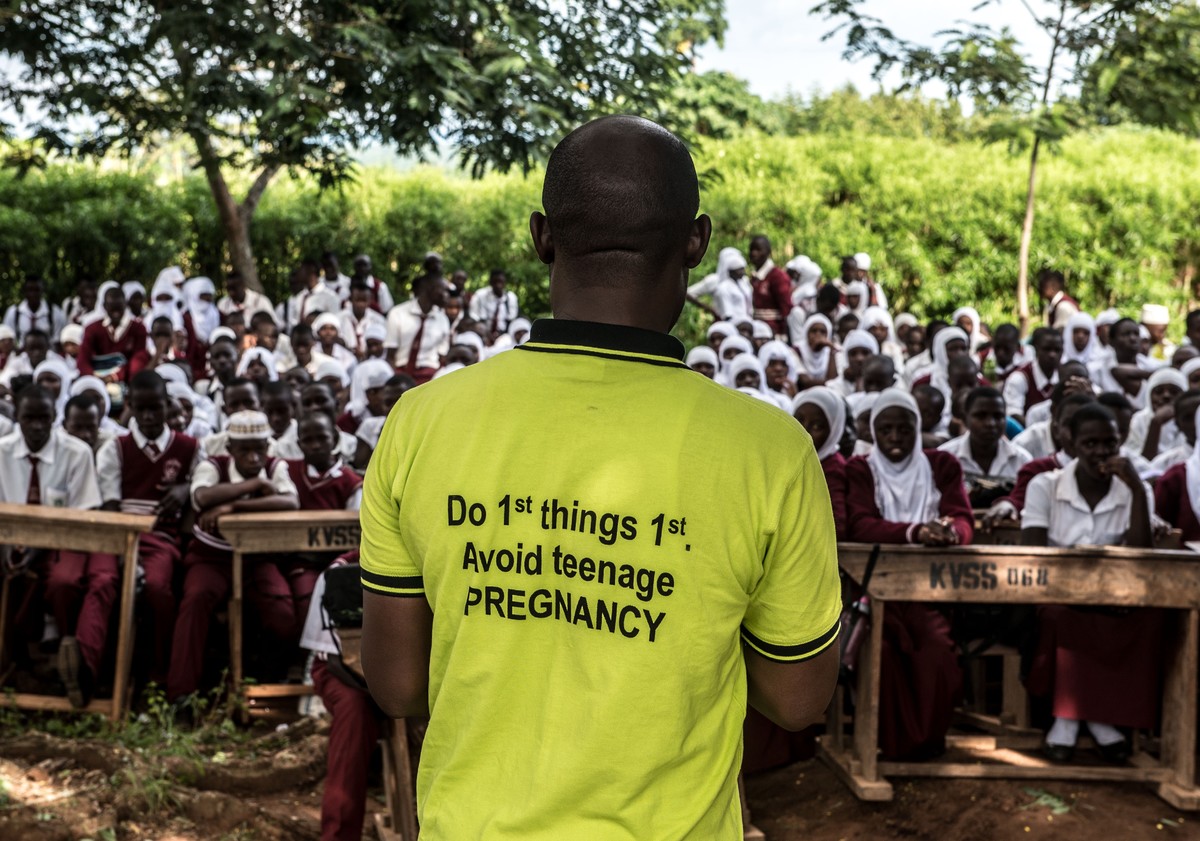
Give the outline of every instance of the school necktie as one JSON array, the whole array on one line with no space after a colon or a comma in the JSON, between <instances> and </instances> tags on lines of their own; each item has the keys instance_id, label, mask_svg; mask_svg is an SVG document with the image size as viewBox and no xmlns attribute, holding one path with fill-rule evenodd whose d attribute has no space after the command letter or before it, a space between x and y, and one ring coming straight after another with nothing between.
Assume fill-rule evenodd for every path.
<instances>
[{"instance_id":1,"label":"school necktie","mask_svg":"<svg viewBox=\"0 0 1200 841\"><path fill-rule=\"evenodd\" d=\"M416 363L420 352L422 340L428 314L422 314L420 317L420 324L411 344L407 362L406 371L410 374L416 371L417 367Z\"/></svg>"},{"instance_id":2,"label":"school necktie","mask_svg":"<svg viewBox=\"0 0 1200 841\"><path fill-rule=\"evenodd\" d=\"M505 302L503 296L497 300L495 309L493 315L490 329L492 334L497 334L501 307Z\"/></svg>"},{"instance_id":3,"label":"school necktie","mask_svg":"<svg viewBox=\"0 0 1200 841\"><path fill-rule=\"evenodd\" d=\"M38 457L32 455L28 456L31 466L26 503L28 505L41 505L41 497L40 480L38 467L39 461Z\"/></svg>"},{"instance_id":4,"label":"school necktie","mask_svg":"<svg viewBox=\"0 0 1200 841\"><path fill-rule=\"evenodd\" d=\"M148 441L144 449L148 456L153 459L159 457L160 451L156 444L152 441Z\"/></svg>"}]
</instances>

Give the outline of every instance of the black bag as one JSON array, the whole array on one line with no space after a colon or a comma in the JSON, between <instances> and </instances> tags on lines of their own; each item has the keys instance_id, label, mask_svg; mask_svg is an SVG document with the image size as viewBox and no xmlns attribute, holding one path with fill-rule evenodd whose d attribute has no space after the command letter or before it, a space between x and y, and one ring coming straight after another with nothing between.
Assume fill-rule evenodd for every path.
<instances>
[{"instance_id":1,"label":"black bag","mask_svg":"<svg viewBox=\"0 0 1200 841\"><path fill-rule=\"evenodd\" d=\"M339 564L328 569L325 573L325 589L322 601L322 605L333 628L362 628L363 599L360 575L360 567L356 564Z\"/></svg>"}]
</instances>

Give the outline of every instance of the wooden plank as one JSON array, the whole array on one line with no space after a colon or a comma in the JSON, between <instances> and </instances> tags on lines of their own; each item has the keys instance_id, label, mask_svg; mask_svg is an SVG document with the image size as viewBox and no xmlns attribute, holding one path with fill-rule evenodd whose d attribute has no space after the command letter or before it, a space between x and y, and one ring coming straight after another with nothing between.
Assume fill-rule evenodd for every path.
<instances>
[{"instance_id":1,"label":"wooden plank","mask_svg":"<svg viewBox=\"0 0 1200 841\"><path fill-rule=\"evenodd\" d=\"M241 552L235 548L232 558L231 581L231 597L228 611L230 655L230 665L233 688L231 701L243 696L243 635L244 559Z\"/></svg>"},{"instance_id":2,"label":"wooden plank","mask_svg":"<svg viewBox=\"0 0 1200 841\"><path fill-rule=\"evenodd\" d=\"M24 693L0 693L0 706L9 706L21 709L43 711L81 713L92 713L104 715L112 715L115 704L113 700L103 699L95 699L83 708L74 708L65 696L53 696Z\"/></svg>"},{"instance_id":3,"label":"wooden plank","mask_svg":"<svg viewBox=\"0 0 1200 841\"><path fill-rule=\"evenodd\" d=\"M1171 770L1166 768L1152 768L1064 765L1050 764L1047 760L1045 764L1028 765L936 762L921 763L881 762L878 768L884 776L971 779L1064 780L1118 782L1159 782L1167 780L1171 774Z\"/></svg>"},{"instance_id":4,"label":"wooden plank","mask_svg":"<svg viewBox=\"0 0 1200 841\"><path fill-rule=\"evenodd\" d=\"M124 715L130 689L130 676L132 667L134 632L134 613L135 609L139 535L133 532L126 532L126 543L122 555L122 569L121 592L116 608L118 612L118 632L113 691L112 719L118 722Z\"/></svg>"},{"instance_id":5,"label":"wooden plank","mask_svg":"<svg viewBox=\"0 0 1200 841\"><path fill-rule=\"evenodd\" d=\"M26 546L48 549L106 553L120 556L125 551L127 535L145 533L153 529L155 517L147 515L136 515L106 511L73 509L0 503L0 544Z\"/></svg>"},{"instance_id":6,"label":"wooden plank","mask_svg":"<svg viewBox=\"0 0 1200 841\"><path fill-rule=\"evenodd\" d=\"M1176 639L1175 644L1169 646L1164 680L1162 716L1162 751L1164 764L1169 765L1174 772L1169 782L1182 790L1195 786L1196 715L1197 711L1197 662L1200 657L1200 612L1191 609L1173 618L1178 632L1167 637Z\"/></svg>"},{"instance_id":7,"label":"wooden plank","mask_svg":"<svg viewBox=\"0 0 1200 841\"><path fill-rule=\"evenodd\" d=\"M884 779L870 780L864 778L855 766L855 762L847 751L831 751L824 736L819 739L819 756L854 794L858 800L870 802L888 802L894 800L894 790L892 784Z\"/></svg>"},{"instance_id":8,"label":"wooden plank","mask_svg":"<svg viewBox=\"0 0 1200 841\"><path fill-rule=\"evenodd\" d=\"M868 781L878 781L877 762L878 728L879 718L882 636L886 604L882 601L873 599L871 603L870 629L859 652L857 668L857 686L854 731L853 735L854 755L861 765L861 776Z\"/></svg>"},{"instance_id":9,"label":"wooden plank","mask_svg":"<svg viewBox=\"0 0 1200 841\"><path fill-rule=\"evenodd\" d=\"M1200 607L1200 557L1196 553L1116 547L1066 548L975 546L931 549L919 546L896 545L883 548L869 588L872 597L888 600L946 603L991 603L1147 606L1190 609ZM839 561L844 570L858 581L864 570L872 547L865 544L840 544Z\"/></svg>"},{"instance_id":10,"label":"wooden plank","mask_svg":"<svg viewBox=\"0 0 1200 841\"><path fill-rule=\"evenodd\" d=\"M398 833L394 832L391 828L388 817L382 813L375 813L374 820L376 833L380 841L404 841Z\"/></svg>"},{"instance_id":11,"label":"wooden plank","mask_svg":"<svg viewBox=\"0 0 1200 841\"><path fill-rule=\"evenodd\" d=\"M394 759L395 781L397 789L397 809L393 816L392 823L397 829L403 841L418 841L418 829L415 782L412 771L412 764L408 744L408 731L406 718L390 721L387 736L387 742L391 749Z\"/></svg>"},{"instance_id":12,"label":"wooden plank","mask_svg":"<svg viewBox=\"0 0 1200 841\"><path fill-rule=\"evenodd\" d=\"M306 684L248 684L243 689L244 696L250 699L259 698L297 698L309 696L314 694L314 687Z\"/></svg>"},{"instance_id":13,"label":"wooden plank","mask_svg":"<svg viewBox=\"0 0 1200 841\"><path fill-rule=\"evenodd\" d=\"M219 530L235 549L247 554L301 552L347 551L358 547L361 534L357 511L320 511L306 510L302 511L227 515L219 519Z\"/></svg>"}]
</instances>

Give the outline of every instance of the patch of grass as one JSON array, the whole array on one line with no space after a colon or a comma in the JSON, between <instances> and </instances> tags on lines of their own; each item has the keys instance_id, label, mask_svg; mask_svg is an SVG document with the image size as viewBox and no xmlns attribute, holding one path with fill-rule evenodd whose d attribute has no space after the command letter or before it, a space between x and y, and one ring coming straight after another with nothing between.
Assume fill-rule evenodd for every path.
<instances>
[{"instance_id":1,"label":"patch of grass","mask_svg":"<svg viewBox=\"0 0 1200 841\"><path fill-rule=\"evenodd\" d=\"M1072 811L1076 804L1073 797L1069 802L1044 790L1026 787L1022 790L1032 798L1031 802L1024 805L1021 809L1033 809L1044 808L1049 810L1054 815L1064 815Z\"/></svg>"}]
</instances>

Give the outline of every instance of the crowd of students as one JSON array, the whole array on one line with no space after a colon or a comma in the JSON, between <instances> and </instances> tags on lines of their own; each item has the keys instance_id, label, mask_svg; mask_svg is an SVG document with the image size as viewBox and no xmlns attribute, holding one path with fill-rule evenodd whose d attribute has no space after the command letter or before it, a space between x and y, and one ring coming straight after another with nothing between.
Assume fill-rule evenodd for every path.
<instances>
[{"instance_id":1,"label":"crowd of students","mask_svg":"<svg viewBox=\"0 0 1200 841\"><path fill-rule=\"evenodd\" d=\"M429 253L407 299L398 304L363 254L347 277L329 253L294 269L289 297L276 305L232 274L221 297L212 281L164 268L147 292L140 282L83 284L59 307L46 300L41 280L30 277L0 326L0 501L153 514L157 525L139 544L138 625L141 678L158 681L180 708L214 682L210 625L229 597L231 547L221 536L218 519L228 512L358 508L361 478L388 412L406 390L522 344L531 329L501 269L470 292L465 271L445 276L440 256ZM946 546L969 544L979 511L986 526L1019 520L1024 543L1055 546L1084 543L1147 546L1166 528L1181 529L1184 541L1200 539L1200 454L1195 447L1200 388L1200 311L1187 315L1187 342L1176 348L1166 337L1167 309L1147 304L1136 321L1109 309L1092 318L1066 292L1063 274L1047 270L1038 277L1045 322L1024 342L1014 324L987 325L970 306L924 323L907 313L892 313L866 253L847 256L834 279L806 256L776 267L767 238L754 237L745 258L736 247L721 250L716 272L689 288L689 300L715 315L705 343L688 351L686 363L699 374L791 413L810 433L826 476L840 540ZM1042 610L1026 685L1049 699L1053 716L1045 751L1067 759L1083 726L1110 760L1129 755L1124 728L1153 727L1157 705L1161 621L1153 611ZM327 557L288 556L254 562L245 589L267 677L301 679L305 668L335 719L323 820L325 838L359 837L368 757L380 720L367 694L326 665L337 646L320 604ZM114 556L8 548L4 574L20 584L5 635L19 671L35 673L41 651L73 705L85 706L111 669L110 633L120 569ZM939 752L963 683L953 622L940 612L916 604L892 606L886 617L881 744L886 757L917 758Z\"/></svg>"},{"instance_id":2,"label":"crowd of students","mask_svg":"<svg viewBox=\"0 0 1200 841\"><path fill-rule=\"evenodd\" d=\"M1186 340L1178 348L1166 336L1170 313L1164 305L1144 304L1135 320L1111 308L1092 317L1067 292L1063 273L1048 269L1038 275L1044 322L1024 343L1015 324L985 325L973 307L958 308L947 321L891 312L865 253L843 258L840 277L825 280L815 262L801 255L780 268L772 262L769 240L756 236L745 257L734 247L720 251L717 272L688 289L690 298L716 315L705 344L688 352L688 365L719 383L789 411L812 435L828 484L840 540L949 547L972 543L977 513L988 530L1006 521L1019 522L1022 544L1047 546L1101 545L1152 546L1156 536L1178 528L1184 542L1200 539L1200 451L1195 448L1200 389L1200 310L1186 315ZM1040 609L1034 634L1018 634L1027 654L1026 686L1053 716L1042 749L1054 760L1069 760L1085 727L1103 757L1116 763L1129 758L1128 729L1154 727L1159 706L1162 618L1154 610L1090 611L1060 607ZM964 610L953 616L918 604L899 604L885 612L880 745L886 758L917 759L939 753L963 688L961 643L970 635L1002 634L1014 617L990 615L990 629Z\"/></svg>"},{"instance_id":3,"label":"crowd of students","mask_svg":"<svg viewBox=\"0 0 1200 841\"><path fill-rule=\"evenodd\" d=\"M42 281L30 276L0 328L0 502L154 515L155 527L138 542L136 679L159 683L183 720L196 712L198 699L219 683L228 655L209 635L230 597L232 548L220 533L220 517L231 512L358 509L362 477L389 410L407 389L520 344L530 330L502 270L493 270L482 287L468 292L463 271L445 278L440 257L430 252L407 300L395 304L389 286L373 276L369 257L357 257L352 277L341 274L335 255L301 263L291 275L291 295L276 306L233 274L221 298L209 278L187 278L176 266L162 270L148 292L140 282L83 284L59 307L46 300ZM246 591L249 650L258 680L309 680L334 718L322 815L323 838L361 837L369 757L382 720L360 680L337 666L338 640L321 604L326 567L357 561L353 551L335 561L330 555L255 556L247 567ZM111 555L6 547L3 562L10 600L1 673L22 691L63 692L80 709L111 685L119 559Z\"/></svg>"}]
</instances>

